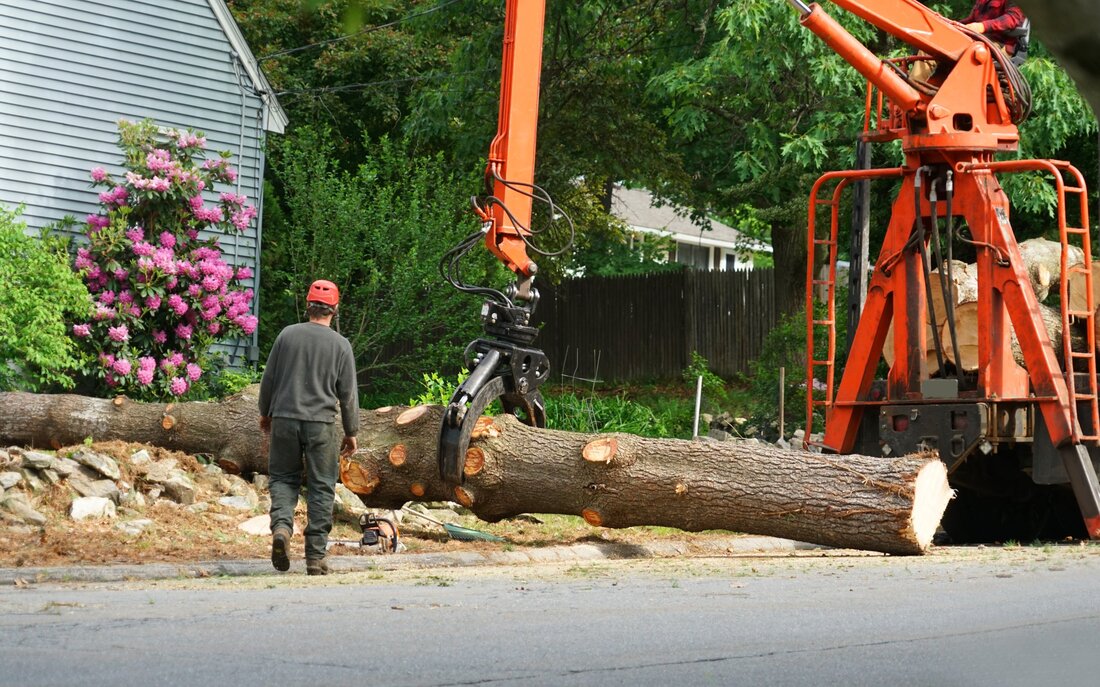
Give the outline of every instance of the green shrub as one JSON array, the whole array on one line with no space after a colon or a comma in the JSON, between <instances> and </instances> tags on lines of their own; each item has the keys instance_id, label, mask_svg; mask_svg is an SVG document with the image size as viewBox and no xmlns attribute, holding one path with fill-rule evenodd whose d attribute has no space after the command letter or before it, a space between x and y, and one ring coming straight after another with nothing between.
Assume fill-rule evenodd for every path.
<instances>
[{"instance_id":1,"label":"green shrub","mask_svg":"<svg viewBox=\"0 0 1100 687\"><path fill-rule=\"evenodd\" d=\"M446 406L449 402L455 391L469 375L469 371L463 368L456 376L453 382L446 379L437 372L427 373L422 374L421 384L423 388L422 392L416 397L409 399L408 405L412 406L421 405L441 405Z\"/></svg>"},{"instance_id":2,"label":"green shrub","mask_svg":"<svg viewBox=\"0 0 1100 687\"><path fill-rule=\"evenodd\" d=\"M779 392L780 368L785 368L784 421L784 432L788 437L797 429L804 428L806 419L806 318L804 309L782 317L779 323L766 337L762 355L750 364L751 417L750 424L768 440L778 439L779 417ZM837 347L834 384L839 384L843 371L843 359L846 336L846 325L842 307L846 302L846 290L838 289L836 300L839 315L836 335ZM819 327L815 342L815 359L824 360L827 353L824 328ZM818 398L824 398L824 380L822 367L816 370L815 393ZM824 418L820 411L815 411L814 431L822 430ZM815 317L822 320L826 317L824 305L818 304L819 311Z\"/></svg>"},{"instance_id":3,"label":"green shrub","mask_svg":"<svg viewBox=\"0 0 1100 687\"><path fill-rule=\"evenodd\" d=\"M585 433L608 432L622 432L646 437L667 438L671 436L668 428L650 408L628 399L624 396L582 396L571 392L546 396L548 426L553 429Z\"/></svg>"},{"instance_id":4,"label":"green shrub","mask_svg":"<svg viewBox=\"0 0 1100 687\"><path fill-rule=\"evenodd\" d=\"M258 384L262 377L262 371L251 367L237 369L221 366L212 369L208 368L209 377L206 381L206 387L210 395L214 398L224 398L238 393L249 385Z\"/></svg>"},{"instance_id":5,"label":"green shrub","mask_svg":"<svg viewBox=\"0 0 1100 687\"><path fill-rule=\"evenodd\" d=\"M11 211L0 206L0 389L43 391L53 387L70 388L73 384L72 374L79 365L74 346L66 332L66 321L86 314L89 309L89 296L79 277L70 269L64 241L47 235L40 238L27 236L25 223L18 218L22 210Z\"/></svg>"},{"instance_id":6,"label":"green shrub","mask_svg":"<svg viewBox=\"0 0 1100 687\"><path fill-rule=\"evenodd\" d=\"M699 376L703 377L702 392L703 396L702 403L703 412L721 412L728 409L730 401L725 381L718 375L710 371L707 359L694 350L691 355L692 361L683 372L683 379L689 385L694 399Z\"/></svg>"}]
</instances>

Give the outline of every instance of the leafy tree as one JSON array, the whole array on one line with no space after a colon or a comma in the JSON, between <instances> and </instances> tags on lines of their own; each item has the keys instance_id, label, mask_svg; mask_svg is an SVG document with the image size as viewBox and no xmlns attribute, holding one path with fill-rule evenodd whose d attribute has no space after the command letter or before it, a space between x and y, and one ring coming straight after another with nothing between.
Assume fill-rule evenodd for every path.
<instances>
[{"instance_id":1,"label":"leafy tree","mask_svg":"<svg viewBox=\"0 0 1100 687\"><path fill-rule=\"evenodd\" d=\"M694 209L696 215L733 219L736 226L767 227L759 236L773 243L780 310L794 311L802 303L807 193L820 172L852 166L855 137L861 131L865 80L800 23L783 0L589 0L547 3L536 178L578 222L578 250L570 259L539 261L545 278L587 269L588 273L631 268L625 232L606 214L612 182L625 181L645 186L660 197ZM372 153L365 146L387 134L417 156L432 157L466 196L482 190L478 174L496 126L504 1L462 0L429 4L407 0L231 0L231 6L282 98L294 122L332 126L332 170L352 173ZM1060 157L1091 165L1096 153L1090 137L1096 125L1065 75L1036 44L1024 69L1036 95L1033 117L1024 125L1022 156ZM1022 238L1050 230L1050 186L1036 175L1023 175L1003 181L1015 204L1014 227ZM835 7L828 7L843 25L881 56L911 53L901 42ZM876 148L875 165L894 165L901 151L895 145ZM961 17L971 0L953 0L932 6L948 16ZM279 166L270 166L275 195L292 194ZM875 204L873 227L884 231L890 209L888 202ZM875 197L892 197L885 181L877 183ZM552 248L562 235L554 230L547 238ZM439 254L450 244L441 242L432 248Z\"/></svg>"},{"instance_id":2,"label":"leafy tree","mask_svg":"<svg viewBox=\"0 0 1100 687\"><path fill-rule=\"evenodd\" d=\"M698 199L693 206L709 202L730 209L746 203L756 209L757 216L770 224L777 279L788 276L785 284L777 282L778 307L793 312L802 298L807 195L819 173L852 166L854 137L861 128L865 80L812 33L801 27L787 4L768 0L727 1L717 13L724 37L706 55L674 66L651 82L651 94L665 101L669 125L677 137L674 144L686 158L685 166L695 181L689 191ZM1023 126L1021 155L1052 156L1076 137L1094 131L1095 123L1063 72L1037 48L1023 69L1037 95L1033 117ZM912 49L844 11L827 8L856 37L881 55L910 54ZM1051 195L1045 182L1023 178L1006 180L1008 190L1018 207L1034 212L1049 212ZM895 165L901 153L896 145L876 149L876 165ZM948 16L964 17L971 4L965 0L934 6ZM884 230L890 204L879 203L876 226Z\"/></svg>"},{"instance_id":3,"label":"leafy tree","mask_svg":"<svg viewBox=\"0 0 1100 687\"><path fill-rule=\"evenodd\" d=\"M442 251L478 229L464 192L469 182L448 173L439 157L413 156L404 144L386 139L362 144L369 154L354 173L337 169L330 130L303 127L273 146L272 165L285 184L284 194L266 226L263 253L268 298L263 308L261 334L268 346L281 327L300 320L306 287L317 277L337 282L342 294L338 327L351 341L359 369L371 393L400 390L400 385L428 370L456 370L461 364L461 348L480 333L477 301L453 289L438 274ZM463 277L469 281L505 284L503 271L486 251L479 251L464 265Z\"/></svg>"},{"instance_id":4,"label":"leafy tree","mask_svg":"<svg viewBox=\"0 0 1100 687\"><path fill-rule=\"evenodd\" d=\"M85 314L88 308L88 294L80 280L69 268L65 242L49 236L33 237L26 234L26 225L19 218L21 210L9 210L0 206L0 389L44 391L56 386L68 388L73 385L72 373L79 366L75 348L66 333L66 320Z\"/></svg>"}]
</instances>

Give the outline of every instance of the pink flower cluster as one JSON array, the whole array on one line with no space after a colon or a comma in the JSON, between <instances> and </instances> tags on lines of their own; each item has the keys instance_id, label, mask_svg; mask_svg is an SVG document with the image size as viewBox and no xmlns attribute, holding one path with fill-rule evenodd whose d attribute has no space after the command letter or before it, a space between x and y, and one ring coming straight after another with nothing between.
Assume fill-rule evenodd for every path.
<instances>
[{"instance_id":1,"label":"pink flower cluster","mask_svg":"<svg viewBox=\"0 0 1100 687\"><path fill-rule=\"evenodd\" d=\"M101 212L87 217L87 244L77 249L73 267L81 272L94 302L94 313L88 321L72 323L73 338L99 362L89 375L114 393L123 392L146 398L186 395L205 375L203 360L208 348L221 337L252 335L258 320L251 312L255 293L242 284L253 277L251 268L227 264L216 239L201 239L200 231L244 231L258 213L244 195L224 191L217 196L217 204L207 206L203 193L216 183L236 180L236 173L225 158L192 162L207 145L204 136L181 130L159 130L147 124L120 123L125 159L131 161L121 183L113 181L102 166L90 171L93 183L107 188L100 194Z\"/></svg>"}]
</instances>

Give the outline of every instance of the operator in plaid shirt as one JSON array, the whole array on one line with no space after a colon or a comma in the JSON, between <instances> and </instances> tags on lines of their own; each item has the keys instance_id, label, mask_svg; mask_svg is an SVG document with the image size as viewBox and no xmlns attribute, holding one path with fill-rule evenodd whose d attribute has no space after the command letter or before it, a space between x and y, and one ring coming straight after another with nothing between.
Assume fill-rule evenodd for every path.
<instances>
[{"instance_id":1,"label":"operator in plaid shirt","mask_svg":"<svg viewBox=\"0 0 1100 687\"><path fill-rule=\"evenodd\" d=\"M1017 38L1007 33L1021 27L1025 21L1025 17L1021 10L1010 0L978 0L974 5L969 15L961 21L967 28L977 33L985 34L992 40L1003 45L1010 56L1016 54Z\"/></svg>"}]
</instances>

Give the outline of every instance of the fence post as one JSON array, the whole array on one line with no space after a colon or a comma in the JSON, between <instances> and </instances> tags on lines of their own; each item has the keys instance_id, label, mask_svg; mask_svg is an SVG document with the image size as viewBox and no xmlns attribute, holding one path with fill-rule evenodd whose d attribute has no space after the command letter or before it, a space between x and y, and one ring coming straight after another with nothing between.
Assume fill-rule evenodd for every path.
<instances>
[{"instance_id":1,"label":"fence post","mask_svg":"<svg viewBox=\"0 0 1100 687\"><path fill-rule=\"evenodd\" d=\"M701 407L702 386L703 382L703 376L699 375L697 379L697 383L695 407L693 426L693 433L692 438L694 439L699 436L699 423Z\"/></svg>"}]
</instances>

